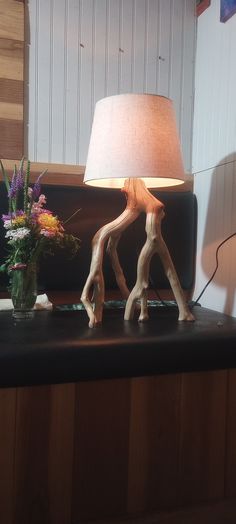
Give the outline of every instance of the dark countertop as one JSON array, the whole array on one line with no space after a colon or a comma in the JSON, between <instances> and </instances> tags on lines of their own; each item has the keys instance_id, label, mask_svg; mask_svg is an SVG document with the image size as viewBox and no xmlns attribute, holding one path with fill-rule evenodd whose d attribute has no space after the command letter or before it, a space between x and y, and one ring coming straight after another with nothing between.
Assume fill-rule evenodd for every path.
<instances>
[{"instance_id":1,"label":"dark countertop","mask_svg":"<svg viewBox=\"0 0 236 524\"><path fill-rule=\"evenodd\" d=\"M87 314L83 311L36 311L33 320L14 323L11 311L0 312L0 386L5 387L60 383L104 379L184 372L232 368L236 367L236 319L196 305L194 309L195 322L178 322L178 313L175 307L151 308L149 322L140 325L136 320L131 322L124 322L122 309L104 311L103 324L93 329L89 329Z\"/></svg>"}]
</instances>

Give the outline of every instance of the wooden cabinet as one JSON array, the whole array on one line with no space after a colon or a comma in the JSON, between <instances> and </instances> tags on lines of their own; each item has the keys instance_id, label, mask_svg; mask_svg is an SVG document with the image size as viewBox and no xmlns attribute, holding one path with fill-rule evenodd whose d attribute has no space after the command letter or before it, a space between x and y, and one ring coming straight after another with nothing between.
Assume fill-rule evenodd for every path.
<instances>
[{"instance_id":1,"label":"wooden cabinet","mask_svg":"<svg viewBox=\"0 0 236 524\"><path fill-rule=\"evenodd\" d=\"M235 496L236 487L235 422L235 398L236 370L178 374L142 378L109 380L56 385L0 389L0 494L1 522L5 524L75 524L91 519L101 519L181 507L219 500Z\"/></svg>"}]
</instances>

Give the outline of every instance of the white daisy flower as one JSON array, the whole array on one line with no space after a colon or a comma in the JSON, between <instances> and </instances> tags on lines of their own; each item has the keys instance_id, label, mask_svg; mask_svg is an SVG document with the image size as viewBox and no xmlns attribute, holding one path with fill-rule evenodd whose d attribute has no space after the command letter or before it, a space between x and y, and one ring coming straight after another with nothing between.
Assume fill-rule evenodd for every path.
<instances>
[{"instance_id":1,"label":"white daisy flower","mask_svg":"<svg viewBox=\"0 0 236 524\"><path fill-rule=\"evenodd\" d=\"M28 228L22 227L14 230L11 230L7 231L6 236L6 238L10 238L10 239L15 241L24 238L30 234L30 230Z\"/></svg>"}]
</instances>

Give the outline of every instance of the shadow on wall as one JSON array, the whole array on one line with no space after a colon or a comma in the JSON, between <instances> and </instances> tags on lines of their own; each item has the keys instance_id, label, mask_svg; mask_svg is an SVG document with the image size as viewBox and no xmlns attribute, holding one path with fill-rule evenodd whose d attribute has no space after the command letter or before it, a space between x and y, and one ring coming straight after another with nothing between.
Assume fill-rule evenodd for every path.
<instances>
[{"instance_id":1,"label":"shadow on wall","mask_svg":"<svg viewBox=\"0 0 236 524\"><path fill-rule=\"evenodd\" d=\"M205 179L202 189L202 195L204 190L204 184L209 191L208 207L206 215L205 230L203 241L202 256L201 260L203 269L209 281L216 266L216 254L217 248L227 237L236 232L236 153L232 154L222 159L212 173L209 179ZM219 248L218 255L218 268L213 280L213 283L226 291L225 296L225 300L220 309L225 313L231 315L233 314L235 290L236 290L236 275L235 271L236 251L236 236L227 241ZM221 292L218 296L219 304L221 300Z\"/></svg>"}]
</instances>

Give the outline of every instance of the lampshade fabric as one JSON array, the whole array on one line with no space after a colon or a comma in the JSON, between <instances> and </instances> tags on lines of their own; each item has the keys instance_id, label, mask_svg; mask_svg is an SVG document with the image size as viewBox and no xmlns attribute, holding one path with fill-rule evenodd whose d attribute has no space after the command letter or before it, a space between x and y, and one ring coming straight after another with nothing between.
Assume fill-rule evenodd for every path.
<instances>
[{"instance_id":1,"label":"lampshade fabric","mask_svg":"<svg viewBox=\"0 0 236 524\"><path fill-rule=\"evenodd\" d=\"M124 179L131 178L142 178L148 188L172 186L184 183L184 169L173 104L172 100L159 95L137 94L122 94L104 98L97 102L95 109L87 160L84 179L85 184L101 187L119 188L124 185Z\"/></svg>"}]
</instances>

